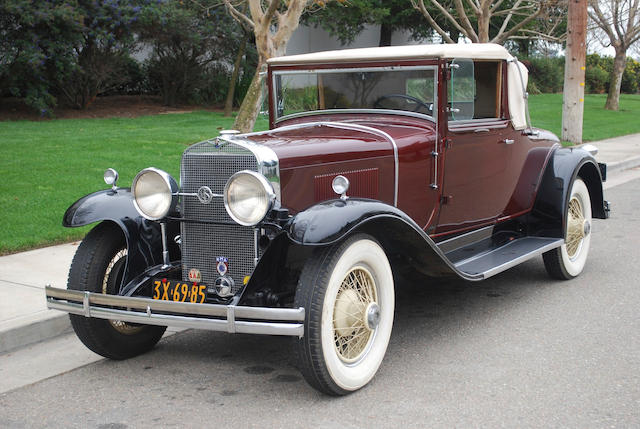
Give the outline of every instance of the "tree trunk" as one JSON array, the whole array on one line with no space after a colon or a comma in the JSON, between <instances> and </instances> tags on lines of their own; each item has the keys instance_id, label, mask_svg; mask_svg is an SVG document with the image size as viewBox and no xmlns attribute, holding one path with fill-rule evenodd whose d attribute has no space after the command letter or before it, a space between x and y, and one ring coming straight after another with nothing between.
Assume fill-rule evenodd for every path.
<instances>
[{"instance_id":1,"label":"tree trunk","mask_svg":"<svg viewBox=\"0 0 640 429\"><path fill-rule=\"evenodd\" d=\"M386 23L383 22L381 25L380 32L379 46L381 47L386 46L391 46L393 31L392 27Z\"/></svg>"},{"instance_id":2,"label":"tree trunk","mask_svg":"<svg viewBox=\"0 0 640 429\"><path fill-rule=\"evenodd\" d=\"M223 116L227 117L231 115L231 111L232 111L236 85L238 79L242 58L244 55L248 38L247 34L243 39L240 46L238 53L236 57L227 95L225 103L224 111Z\"/></svg>"},{"instance_id":3,"label":"tree trunk","mask_svg":"<svg viewBox=\"0 0 640 429\"><path fill-rule=\"evenodd\" d=\"M490 15L487 10L487 13L482 13L483 11L477 16L478 20L478 43L485 43L489 42L489 33Z\"/></svg>"},{"instance_id":4,"label":"tree trunk","mask_svg":"<svg viewBox=\"0 0 640 429\"><path fill-rule=\"evenodd\" d=\"M616 53L615 55L613 69L611 73L609 90L605 105L605 109L617 111L619 108L619 99L623 74L626 66L626 50L621 46L616 48Z\"/></svg>"},{"instance_id":5,"label":"tree trunk","mask_svg":"<svg viewBox=\"0 0 640 429\"><path fill-rule=\"evenodd\" d=\"M238 130L243 133L250 132L252 131L259 112L261 103L262 77L261 72L265 63L262 59L256 68L256 72L253 78L243 101L240 107L238 114L234 123L234 129Z\"/></svg>"}]
</instances>

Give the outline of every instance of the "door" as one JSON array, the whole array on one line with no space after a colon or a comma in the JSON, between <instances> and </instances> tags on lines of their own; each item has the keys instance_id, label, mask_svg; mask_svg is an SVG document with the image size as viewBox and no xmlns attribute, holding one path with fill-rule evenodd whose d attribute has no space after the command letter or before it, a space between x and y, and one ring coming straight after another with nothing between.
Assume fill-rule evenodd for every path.
<instances>
[{"instance_id":1,"label":"door","mask_svg":"<svg viewBox=\"0 0 640 429\"><path fill-rule=\"evenodd\" d=\"M449 112L444 142L444 172L441 207L435 234L444 234L467 230L493 223L502 216L513 193L516 184L512 177L522 166L520 160L514 158L514 148L522 133L514 130L509 120L505 116L503 106L503 61L453 60L447 93L448 101L447 108Z\"/></svg>"}]
</instances>

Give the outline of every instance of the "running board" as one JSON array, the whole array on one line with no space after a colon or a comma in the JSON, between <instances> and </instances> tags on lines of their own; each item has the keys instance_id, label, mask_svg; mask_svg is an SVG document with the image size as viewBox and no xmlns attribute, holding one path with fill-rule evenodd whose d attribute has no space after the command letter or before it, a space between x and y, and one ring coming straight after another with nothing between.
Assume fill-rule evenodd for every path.
<instances>
[{"instance_id":1,"label":"running board","mask_svg":"<svg viewBox=\"0 0 640 429\"><path fill-rule=\"evenodd\" d=\"M502 246L484 253L460 261L454 264L457 269L471 276L480 276L485 279L495 275L527 260L559 247L564 243L564 239L553 238L526 237L515 239Z\"/></svg>"}]
</instances>

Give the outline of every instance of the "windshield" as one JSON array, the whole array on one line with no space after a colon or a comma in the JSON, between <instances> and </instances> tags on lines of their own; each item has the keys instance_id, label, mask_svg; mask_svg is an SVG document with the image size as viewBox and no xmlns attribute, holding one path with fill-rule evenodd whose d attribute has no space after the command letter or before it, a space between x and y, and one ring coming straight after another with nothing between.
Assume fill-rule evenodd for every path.
<instances>
[{"instance_id":1,"label":"windshield","mask_svg":"<svg viewBox=\"0 0 640 429\"><path fill-rule=\"evenodd\" d=\"M405 67L358 69L274 71L275 118L312 111L342 109L375 109L396 110L434 116L433 108L436 103L436 94L435 67L418 66L420 67Z\"/></svg>"}]
</instances>

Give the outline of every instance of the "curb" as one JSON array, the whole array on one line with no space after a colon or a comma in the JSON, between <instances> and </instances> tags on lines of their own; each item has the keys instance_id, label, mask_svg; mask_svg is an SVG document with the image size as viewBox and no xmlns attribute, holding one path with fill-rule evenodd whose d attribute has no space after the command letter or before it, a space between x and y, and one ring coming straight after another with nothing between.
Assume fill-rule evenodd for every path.
<instances>
[{"instance_id":1,"label":"curb","mask_svg":"<svg viewBox=\"0 0 640 429\"><path fill-rule=\"evenodd\" d=\"M615 162L611 162L607 163L607 172L608 174L621 171L628 169L634 168L640 166L640 156L635 156L622 161Z\"/></svg>"},{"instance_id":2,"label":"curb","mask_svg":"<svg viewBox=\"0 0 640 429\"><path fill-rule=\"evenodd\" d=\"M69 318L67 314L56 311L46 310L46 312L37 313L34 315L19 319L0 330L0 354L1 354L58 336L72 331Z\"/></svg>"}]
</instances>

